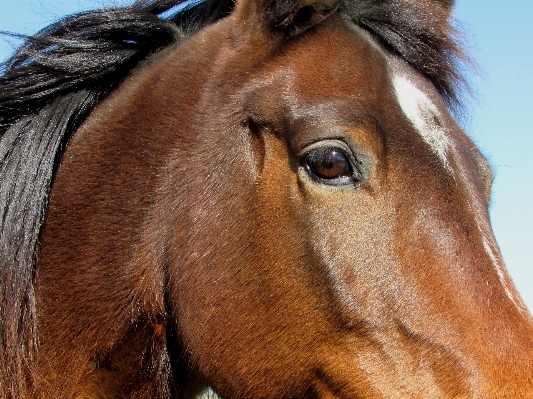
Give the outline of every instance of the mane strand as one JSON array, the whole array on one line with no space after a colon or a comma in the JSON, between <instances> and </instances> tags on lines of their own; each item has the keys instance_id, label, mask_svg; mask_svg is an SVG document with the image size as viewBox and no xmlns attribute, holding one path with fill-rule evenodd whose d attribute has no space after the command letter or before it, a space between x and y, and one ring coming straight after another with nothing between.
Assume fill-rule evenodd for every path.
<instances>
[{"instance_id":1,"label":"mane strand","mask_svg":"<svg viewBox=\"0 0 533 399\"><path fill-rule=\"evenodd\" d=\"M2 137L2 162L0 172L1 179L0 202L2 206L2 213L0 221L0 251L2 263L0 293L2 301L2 337L2 381L11 381L12 387L1 387L7 390L3 397L16 397L21 396L15 382L22 381L21 376L30 372L37 344L35 326L35 301L33 289L33 266L36 260L37 243L41 225L43 219L57 151L61 146L65 134L82 121L87 112L95 105L95 94L85 90L62 95L48 104L35 116L25 116L15 123Z\"/></svg>"}]
</instances>

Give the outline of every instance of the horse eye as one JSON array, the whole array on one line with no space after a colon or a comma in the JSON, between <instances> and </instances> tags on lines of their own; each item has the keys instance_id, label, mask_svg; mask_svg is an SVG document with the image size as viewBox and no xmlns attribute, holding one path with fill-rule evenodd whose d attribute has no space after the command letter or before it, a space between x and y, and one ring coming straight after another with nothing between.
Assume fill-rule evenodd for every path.
<instances>
[{"instance_id":1,"label":"horse eye","mask_svg":"<svg viewBox=\"0 0 533 399\"><path fill-rule=\"evenodd\" d=\"M314 175L319 178L328 180L339 179L343 177L349 177L352 175L349 161L346 155L338 148L331 147L329 148L317 148L310 151L305 158L305 164L307 169Z\"/></svg>"}]
</instances>

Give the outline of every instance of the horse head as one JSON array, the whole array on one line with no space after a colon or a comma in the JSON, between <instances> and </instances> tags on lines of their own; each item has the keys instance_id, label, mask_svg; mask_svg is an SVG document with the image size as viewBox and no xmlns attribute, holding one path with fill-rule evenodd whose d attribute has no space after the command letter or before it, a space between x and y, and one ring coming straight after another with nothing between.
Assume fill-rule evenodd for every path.
<instances>
[{"instance_id":1,"label":"horse head","mask_svg":"<svg viewBox=\"0 0 533 399\"><path fill-rule=\"evenodd\" d=\"M506 271L490 226L488 210L492 174L489 164L452 117L460 76L453 65L463 54L450 37L449 17L453 1L238 0L220 19L161 51L139 67L94 109L69 142L56 171L41 240L36 279L39 355L34 376L37 394L46 397L170 397L196 394L209 385L223 398L525 398L533 392L533 321Z\"/></svg>"}]
</instances>

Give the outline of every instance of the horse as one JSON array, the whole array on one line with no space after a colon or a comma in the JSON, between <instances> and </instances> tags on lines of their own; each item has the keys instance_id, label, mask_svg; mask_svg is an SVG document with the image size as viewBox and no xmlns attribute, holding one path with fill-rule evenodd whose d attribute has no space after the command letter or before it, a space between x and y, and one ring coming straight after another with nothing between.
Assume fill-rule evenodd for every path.
<instances>
[{"instance_id":1,"label":"horse","mask_svg":"<svg viewBox=\"0 0 533 399\"><path fill-rule=\"evenodd\" d=\"M311 398L533 398L533 320L508 275L491 228L488 211L493 174L487 160L456 122L467 86L462 71L470 63L451 20L453 0L138 0L129 6L109 8L68 16L33 36L4 64L0 81L0 234L0 398Z\"/></svg>"}]
</instances>

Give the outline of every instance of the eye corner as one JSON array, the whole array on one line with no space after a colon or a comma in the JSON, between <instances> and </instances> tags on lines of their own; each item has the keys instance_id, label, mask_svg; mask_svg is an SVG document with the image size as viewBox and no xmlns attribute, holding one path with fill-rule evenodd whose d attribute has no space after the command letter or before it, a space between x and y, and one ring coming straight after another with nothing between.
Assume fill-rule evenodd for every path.
<instances>
[{"instance_id":1,"label":"eye corner","mask_svg":"<svg viewBox=\"0 0 533 399\"><path fill-rule=\"evenodd\" d=\"M255 115L251 114L244 118L242 123L252 134L257 135L265 128L265 121L262 120Z\"/></svg>"}]
</instances>

